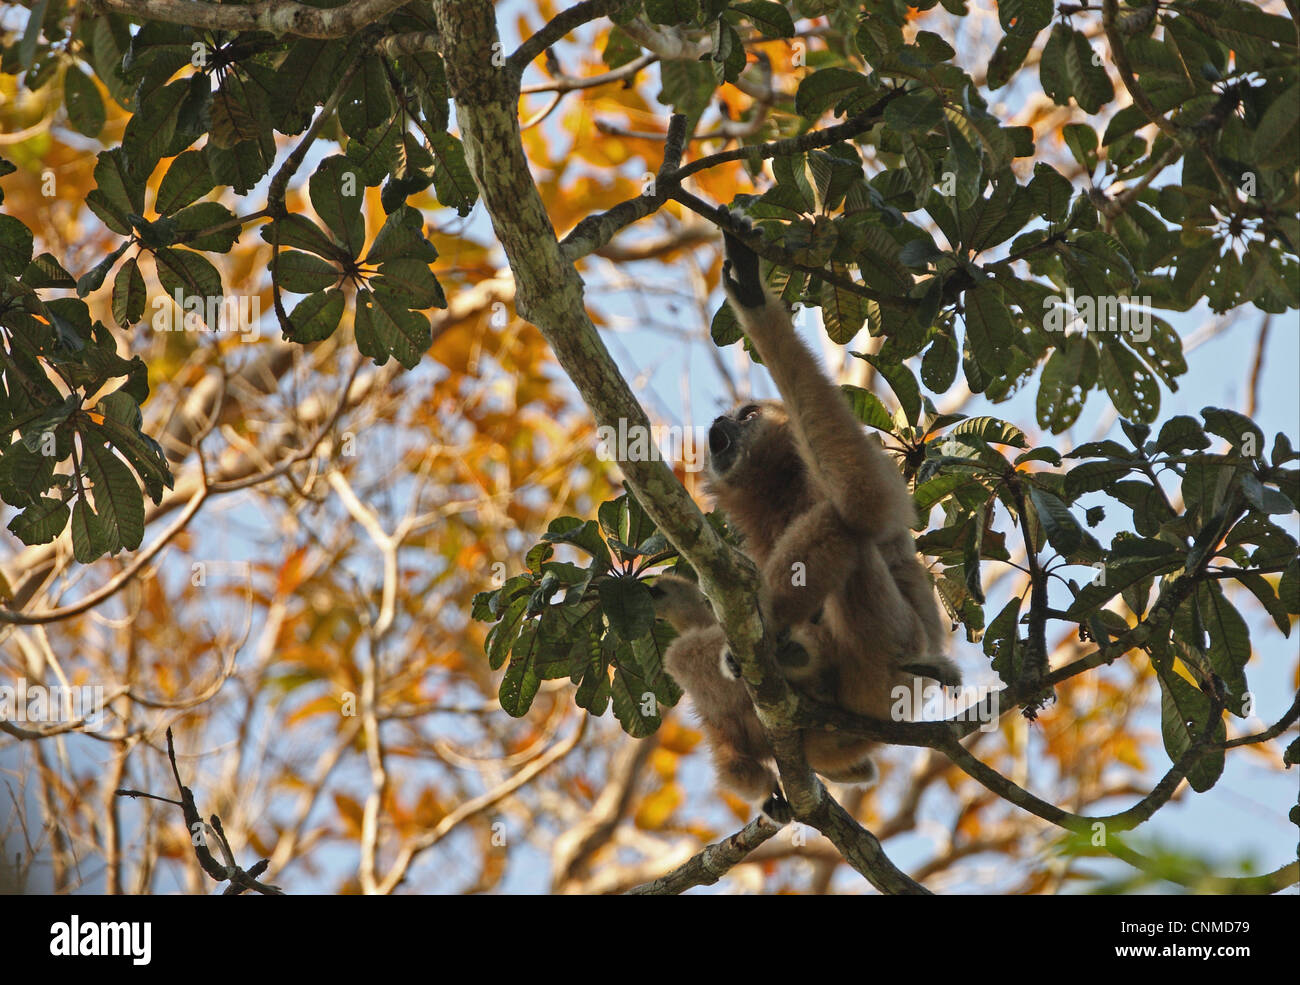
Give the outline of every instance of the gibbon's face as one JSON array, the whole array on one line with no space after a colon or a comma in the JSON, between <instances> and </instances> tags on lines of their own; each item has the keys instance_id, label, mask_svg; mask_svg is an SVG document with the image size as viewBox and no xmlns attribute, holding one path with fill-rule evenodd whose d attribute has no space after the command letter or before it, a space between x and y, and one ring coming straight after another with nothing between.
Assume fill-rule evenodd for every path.
<instances>
[{"instance_id":1,"label":"gibbon's face","mask_svg":"<svg viewBox=\"0 0 1300 985\"><path fill-rule=\"evenodd\" d=\"M786 466L792 456L797 457L785 410L780 401L748 402L717 418L709 429L709 473L714 482L721 485L730 485L748 482L756 473L769 474Z\"/></svg>"}]
</instances>

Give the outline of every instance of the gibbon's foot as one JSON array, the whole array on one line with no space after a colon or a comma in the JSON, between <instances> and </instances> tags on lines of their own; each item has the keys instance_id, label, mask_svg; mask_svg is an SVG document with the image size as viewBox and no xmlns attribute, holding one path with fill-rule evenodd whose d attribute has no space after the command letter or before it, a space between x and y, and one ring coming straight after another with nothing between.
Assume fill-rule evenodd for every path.
<instances>
[{"instance_id":1,"label":"gibbon's foot","mask_svg":"<svg viewBox=\"0 0 1300 985\"><path fill-rule=\"evenodd\" d=\"M741 669L739 664L734 655L729 647L724 647L721 652L720 659L721 672L724 678L733 681L738 681L741 677Z\"/></svg>"},{"instance_id":2,"label":"gibbon's foot","mask_svg":"<svg viewBox=\"0 0 1300 985\"><path fill-rule=\"evenodd\" d=\"M959 687L962 682L961 672L955 663L948 658L940 656L899 665L899 669L917 676L934 680L945 686Z\"/></svg>"},{"instance_id":3,"label":"gibbon's foot","mask_svg":"<svg viewBox=\"0 0 1300 985\"><path fill-rule=\"evenodd\" d=\"M761 807L761 813L773 823L782 826L793 820L793 811L780 789L775 789L763 803Z\"/></svg>"},{"instance_id":4,"label":"gibbon's foot","mask_svg":"<svg viewBox=\"0 0 1300 985\"><path fill-rule=\"evenodd\" d=\"M798 669L807 667L811 664L811 659L806 648L798 642L789 637L789 633L787 629L778 635L775 653L775 658L779 666L789 669Z\"/></svg>"},{"instance_id":5,"label":"gibbon's foot","mask_svg":"<svg viewBox=\"0 0 1300 985\"><path fill-rule=\"evenodd\" d=\"M873 758L868 755L859 762L831 772L821 773L824 778L831 781L844 784L869 786L875 783L879 776L878 769Z\"/></svg>"},{"instance_id":6,"label":"gibbon's foot","mask_svg":"<svg viewBox=\"0 0 1300 985\"><path fill-rule=\"evenodd\" d=\"M748 308L761 308L765 302L764 290L759 274L759 259L753 250L730 232L724 232L726 256L723 267L723 276L725 287L741 306Z\"/></svg>"}]
</instances>

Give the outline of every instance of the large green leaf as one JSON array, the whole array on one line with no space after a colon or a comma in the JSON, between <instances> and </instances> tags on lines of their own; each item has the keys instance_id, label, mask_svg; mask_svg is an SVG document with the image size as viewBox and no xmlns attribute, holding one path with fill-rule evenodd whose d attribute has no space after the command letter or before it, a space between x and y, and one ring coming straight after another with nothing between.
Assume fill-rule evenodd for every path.
<instances>
[{"instance_id":1,"label":"large green leaf","mask_svg":"<svg viewBox=\"0 0 1300 985\"><path fill-rule=\"evenodd\" d=\"M357 291L355 331L359 350L382 366L391 355L407 369L413 368L432 343L432 331L429 317L411 310L400 297L382 288Z\"/></svg>"}]
</instances>

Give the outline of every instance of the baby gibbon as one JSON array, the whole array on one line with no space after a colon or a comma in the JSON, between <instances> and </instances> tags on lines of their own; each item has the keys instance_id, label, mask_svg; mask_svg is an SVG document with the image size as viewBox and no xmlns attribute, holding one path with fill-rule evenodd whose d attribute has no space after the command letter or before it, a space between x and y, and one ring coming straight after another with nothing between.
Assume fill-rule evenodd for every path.
<instances>
[{"instance_id":1,"label":"baby gibbon","mask_svg":"<svg viewBox=\"0 0 1300 985\"><path fill-rule=\"evenodd\" d=\"M767 630L777 636L777 663L791 684L822 701L855 713L888 720L894 688L922 676L956 686L961 674L945 653L949 641L928 576L917 559L911 528L915 510L904 479L876 440L867 436L840 391L796 334L787 308L764 290L755 253L729 234L723 285L737 318L768 369L784 401L751 402L714 420L709 433L709 490L743 539L744 550L760 568L760 608ZM657 580L658 609L680 634L665 655L666 668L691 697L713 752L720 785L757 802L778 821L789 815L779 790L771 750L709 603L692 583L666 574ZM870 740L812 730L803 735L808 764L829 781L867 784L877 777Z\"/></svg>"}]
</instances>

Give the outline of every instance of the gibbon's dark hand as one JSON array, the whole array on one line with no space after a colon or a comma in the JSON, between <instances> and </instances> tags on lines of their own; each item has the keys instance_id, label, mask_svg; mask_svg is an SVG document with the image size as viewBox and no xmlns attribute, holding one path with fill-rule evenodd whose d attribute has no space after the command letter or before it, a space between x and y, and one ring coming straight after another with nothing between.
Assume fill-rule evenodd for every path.
<instances>
[{"instance_id":1,"label":"gibbon's dark hand","mask_svg":"<svg viewBox=\"0 0 1300 985\"><path fill-rule=\"evenodd\" d=\"M769 796L763 803L761 807L762 813L775 824L783 826L793 820L793 810L780 789L778 788L773 790Z\"/></svg>"},{"instance_id":2,"label":"gibbon's dark hand","mask_svg":"<svg viewBox=\"0 0 1300 985\"><path fill-rule=\"evenodd\" d=\"M726 258L723 267L723 278L729 294L741 305L747 308L758 308L764 305L765 297L762 283L759 274L759 259L752 249L732 233L724 231Z\"/></svg>"}]
</instances>

